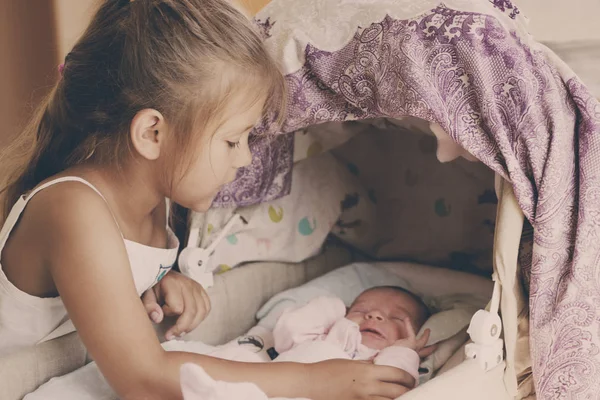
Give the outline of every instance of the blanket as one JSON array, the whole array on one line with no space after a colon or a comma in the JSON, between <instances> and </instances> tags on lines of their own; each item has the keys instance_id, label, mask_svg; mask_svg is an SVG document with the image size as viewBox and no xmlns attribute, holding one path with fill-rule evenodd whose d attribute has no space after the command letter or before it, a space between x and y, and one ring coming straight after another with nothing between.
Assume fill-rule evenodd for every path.
<instances>
[{"instance_id":1,"label":"blanket","mask_svg":"<svg viewBox=\"0 0 600 400\"><path fill-rule=\"evenodd\" d=\"M292 132L316 123L384 117L397 119L411 115L433 123L459 146L512 184L519 204L533 229L530 255L521 257L530 295L530 336L534 379L538 398L594 398L600 390L600 310L597 305L600 298L600 151L600 104L570 68L546 47L535 42L527 31L526 20L511 0L419 0L274 0L257 15L257 22L287 76L289 106L282 130L268 118L256 131L262 133ZM255 142L253 163L215 199L218 205L247 205L283 196L288 189L293 150L291 134Z\"/></svg>"}]
</instances>

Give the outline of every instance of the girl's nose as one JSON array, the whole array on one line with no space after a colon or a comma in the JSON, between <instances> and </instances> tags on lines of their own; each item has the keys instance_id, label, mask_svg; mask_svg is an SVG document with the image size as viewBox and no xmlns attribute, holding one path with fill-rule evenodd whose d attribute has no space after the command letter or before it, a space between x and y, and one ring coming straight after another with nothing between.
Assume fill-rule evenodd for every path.
<instances>
[{"instance_id":1,"label":"girl's nose","mask_svg":"<svg viewBox=\"0 0 600 400\"><path fill-rule=\"evenodd\" d=\"M252 155L248 145L246 145L239 149L239 154L235 161L235 168L240 168L245 167L251 164L252 162Z\"/></svg>"}]
</instances>

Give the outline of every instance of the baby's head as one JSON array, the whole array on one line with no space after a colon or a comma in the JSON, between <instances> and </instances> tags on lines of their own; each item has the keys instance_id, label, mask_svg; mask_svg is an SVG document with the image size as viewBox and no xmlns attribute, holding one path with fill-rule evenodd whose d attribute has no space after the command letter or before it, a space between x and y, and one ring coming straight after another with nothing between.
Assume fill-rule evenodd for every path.
<instances>
[{"instance_id":1,"label":"baby's head","mask_svg":"<svg viewBox=\"0 0 600 400\"><path fill-rule=\"evenodd\" d=\"M362 335L362 344L370 348L380 350L394 344L398 340L408 337L405 322L406 318L410 320L416 333L423 326L430 314L428 309L421 299L412 293L402 288L393 286L383 286L369 289L360 294L349 309L346 318L358 324Z\"/></svg>"}]
</instances>

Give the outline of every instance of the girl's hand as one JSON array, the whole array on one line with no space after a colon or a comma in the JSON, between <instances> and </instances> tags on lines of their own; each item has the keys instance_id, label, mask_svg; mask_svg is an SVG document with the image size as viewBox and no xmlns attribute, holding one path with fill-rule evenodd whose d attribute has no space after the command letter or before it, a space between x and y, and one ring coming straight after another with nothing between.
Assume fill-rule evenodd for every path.
<instances>
[{"instance_id":1,"label":"girl's hand","mask_svg":"<svg viewBox=\"0 0 600 400\"><path fill-rule=\"evenodd\" d=\"M309 364L309 373L307 377L307 383L312 392L310 398L314 400L377 400L394 399L407 392L414 387L415 381L407 372L394 367L374 365L370 362L337 359Z\"/></svg>"},{"instance_id":2,"label":"girl's hand","mask_svg":"<svg viewBox=\"0 0 600 400\"><path fill-rule=\"evenodd\" d=\"M167 340L171 340L176 337L180 337L196 328L204 318L209 314L211 306L209 298L205 291L199 283L175 271L170 271L152 288L146 291L142 297L142 301L149 316L153 322L158 323L162 322L165 316L179 316L174 326L169 329L165 335Z\"/></svg>"},{"instance_id":3,"label":"girl's hand","mask_svg":"<svg viewBox=\"0 0 600 400\"><path fill-rule=\"evenodd\" d=\"M415 331L409 318L405 320L406 330L408 335L406 338L396 341L394 345L399 346L406 347L415 350L419 355L421 359L425 358L432 354L436 349L437 345L426 346L429 339L431 333L430 329L426 329L423 333L421 337L417 339Z\"/></svg>"}]
</instances>

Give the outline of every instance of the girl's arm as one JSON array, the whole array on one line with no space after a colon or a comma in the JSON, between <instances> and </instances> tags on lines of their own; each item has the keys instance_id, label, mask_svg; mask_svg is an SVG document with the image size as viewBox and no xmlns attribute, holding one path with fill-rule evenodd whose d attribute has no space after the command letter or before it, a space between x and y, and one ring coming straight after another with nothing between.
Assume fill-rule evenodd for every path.
<instances>
[{"instance_id":1,"label":"girl's arm","mask_svg":"<svg viewBox=\"0 0 600 400\"><path fill-rule=\"evenodd\" d=\"M232 362L195 354L178 352L167 352L162 349L135 288L124 244L113 218L104 201L88 188L73 185L71 190L48 191L47 201L59 206L53 207L46 204L44 212L37 215L46 240L40 246L56 286L72 320L92 358L96 361L100 370L121 399L181 399L179 373L182 363L191 362L199 364L216 380L254 382L270 397L305 397L330 400L368 398L372 393L394 398L407 390L404 386L412 386L412 379L403 371L389 367L379 367L362 363L331 361L311 365L278 363L274 364L266 363L256 364Z\"/></svg>"}]
</instances>

